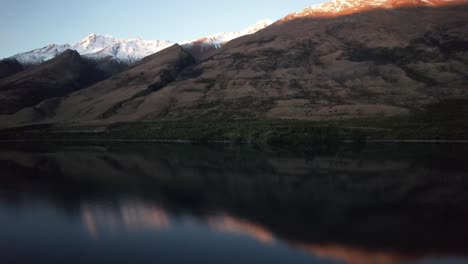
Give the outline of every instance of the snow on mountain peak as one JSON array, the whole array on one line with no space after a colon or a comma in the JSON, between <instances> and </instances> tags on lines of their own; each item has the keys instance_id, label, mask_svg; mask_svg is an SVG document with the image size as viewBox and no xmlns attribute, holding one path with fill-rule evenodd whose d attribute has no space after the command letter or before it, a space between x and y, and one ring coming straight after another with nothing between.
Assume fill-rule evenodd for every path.
<instances>
[{"instance_id":1,"label":"snow on mountain peak","mask_svg":"<svg viewBox=\"0 0 468 264\"><path fill-rule=\"evenodd\" d=\"M213 46L216 48L220 48L226 43L234 39L247 35L253 34L271 25L273 21L268 19L264 19L259 21L253 25L240 31L236 32L223 32L216 34L204 37L199 39L188 41L183 42L182 45L186 47L190 47L195 43L209 46Z\"/></svg>"},{"instance_id":2,"label":"snow on mountain peak","mask_svg":"<svg viewBox=\"0 0 468 264\"><path fill-rule=\"evenodd\" d=\"M24 53L15 55L11 58L17 59L21 64L26 65L33 65L38 64L56 57L65 51L71 48L71 46L67 44L63 45L50 44L42 48L37 49Z\"/></svg>"},{"instance_id":3,"label":"snow on mountain peak","mask_svg":"<svg viewBox=\"0 0 468 264\"><path fill-rule=\"evenodd\" d=\"M101 35L91 34L76 44L72 46L72 49L77 50L82 55L88 58L93 58L97 59L109 57L122 62L131 63L141 59L173 45L175 44L169 41L151 40L142 40L141 38L123 39L119 39L115 38L110 35Z\"/></svg>"},{"instance_id":4,"label":"snow on mountain peak","mask_svg":"<svg viewBox=\"0 0 468 264\"><path fill-rule=\"evenodd\" d=\"M22 65L33 64L38 64L51 59L59 55L68 49L76 50L81 55L89 59L100 59L109 58L114 59L120 62L131 63L169 47L175 44L173 42L154 40L143 40L139 38L125 39L124 40L115 38L110 35L103 35L91 34L86 37L77 43L72 45L67 44L61 45L51 44L45 47L27 52L15 55L11 58L17 59Z\"/></svg>"},{"instance_id":5,"label":"snow on mountain peak","mask_svg":"<svg viewBox=\"0 0 468 264\"><path fill-rule=\"evenodd\" d=\"M18 60L22 65L34 64L38 64L51 59L59 55L68 49L76 50L81 55L89 59L102 59L109 58L114 59L120 62L128 63L132 63L152 54L156 53L175 44L169 41L151 40L142 40L141 38L121 39L117 39L110 35L98 35L93 33L87 36L75 44L71 45L68 44L62 45L51 44L45 47L16 55L10 57ZM252 34L272 24L273 21L266 19L259 21L255 24L239 32L224 32L193 41L183 43L184 46L188 47L194 42L212 46L219 48L224 44L234 39L245 35Z\"/></svg>"},{"instance_id":6,"label":"snow on mountain peak","mask_svg":"<svg viewBox=\"0 0 468 264\"><path fill-rule=\"evenodd\" d=\"M240 33L246 35L255 33L271 25L275 21L273 21L269 19L262 19L264 20L259 20L258 22L251 26L241 31Z\"/></svg>"},{"instance_id":7,"label":"snow on mountain peak","mask_svg":"<svg viewBox=\"0 0 468 264\"><path fill-rule=\"evenodd\" d=\"M356 0L352 1L344 0L336 0L317 5L310 7L298 13L298 14L319 13L338 13L342 12L346 10L350 10L359 8L364 7L376 7L383 6L389 0L371 0L373 1L365 0Z\"/></svg>"}]
</instances>

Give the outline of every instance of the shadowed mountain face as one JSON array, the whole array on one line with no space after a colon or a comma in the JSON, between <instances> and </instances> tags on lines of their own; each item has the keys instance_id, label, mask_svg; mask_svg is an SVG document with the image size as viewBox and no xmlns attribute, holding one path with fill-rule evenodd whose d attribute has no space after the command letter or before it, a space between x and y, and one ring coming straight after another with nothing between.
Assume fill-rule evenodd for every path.
<instances>
[{"instance_id":1,"label":"shadowed mountain face","mask_svg":"<svg viewBox=\"0 0 468 264\"><path fill-rule=\"evenodd\" d=\"M57 108L54 120L74 119L75 121L86 120L101 120L108 119L116 121L119 120L138 120L142 117L134 114L133 109L138 108L145 112L145 106L139 106L144 102L146 97L154 93L165 93L166 86L179 78L184 70L195 64L195 59L177 44L160 52L145 58L124 72L81 91L77 92L62 100ZM159 109L163 110L171 103L163 101L160 103L147 106L146 112L151 113L155 109Z\"/></svg>"},{"instance_id":2,"label":"shadowed mountain face","mask_svg":"<svg viewBox=\"0 0 468 264\"><path fill-rule=\"evenodd\" d=\"M17 73L23 70L24 69L23 67L17 60L13 59L5 59L0 61L0 79L3 78L8 77Z\"/></svg>"},{"instance_id":3,"label":"shadowed mountain face","mask_svg":"<svg viewBox=\"0 0 468 264\"><path fill-rule=\"evenodd\" d=\"M34 106L48 99L60 97L81 89L110 76L103 70L98 69L94 63L90 61L83 60L77 52L69 50L56 58L49 61L38 66L33 67L7 78L0 80L0 113L5 114L14 113L26 107ZM43 105L48 103L46 101Z\"/></svg>"},{"instance_id":4,"label":"shadowed mountain face","mask_svg":"<svg viewBox=\"0 0 468 264\"><path fill-rule=\"evenodd\" d=\"M201 40L190 43L190 45L184 45L183 48L189 52L196 60L198 62L200 62L208 58L217 52L217 51L219 47L218 47L214 45L207 45L202 41L205 39L201 39Z\"/></svg>"},{"instance_id":5,"label":"shadowed mountain face","mask_svg":"<svg viewBox=\"0 0 468 264\"><path fill-rule=\"evenodd\" d=\"M147 57L130 67L125 71L80 91L69 91L67 97L60 97L44 101L31 108L25 108L14 115L6 115L0 116L1 124L14 126L19 124L36 122L66 120L65 122L76 121L102 120L113 118L117 120L138 120L142 117L135 116L131 109L138 106L146 96L162 90L170 83L180 77L181 72L195 63L195 59L177 44L160 52ZM112 65L113 61L101 61L95 65L99 70L108 66L112 69L116 69ZM164 109L169 102L165 102L165 104L151 105L147 112L155 108ZM51 62L56 62L57 58L40 66L41 68ZM69 51L78 57L78 53ZM68 67L58 69L71 69ZM116 116L117 112L122 116ZM126 108L130 111L125 112ZM54 85L49 87L58 87Z\"/></svg>"},{"instance_id":6,"label":"shadowed mountain face","mask_svg":"<svg viewBox=\"0 0 468 264\"><path fill-rule=\"evenodd\" d=\"M274 118L317 120L328 120L405 115L444 99L468 97L468 69L468 22L466 1L432 1L431 5L418 1L390 1L391 5L373 8L364 8L325 16L308 12L291 15L254 34L233 40L207 58L195 65L192 57L179 48L172 47L157 54L146 58L144 62L115 77L64 98L53 110L55 114L48 117L47 122L113 122L118 121L243 118L263 119ZM27 123L33 121L21 115L7 118L16 122ZM175 58L168 65L164 58ZM159 65L155 69L143 65ZM161 70L172 63L169 70Z\"/></svg>"},{"instance_id":7,"label":"shadowed mountain face","mask_svg":"<svg viewBox=\"0 0 468 264\"><path fill-rule=\"evenodd\" d=\"M190 235L184 236L183 245L170 243L181 234L167 234L163 230L179 230L181 222L206 226L203 230L245 236L271 247L270 251L258 251L258 245L250 245L257 250L254 255L242 254L248 259L247 263L255 263L253 256L263 257L279 250L276 246L286 244L297 251L331 260L327 262L309 260L310 263L383 264L412 263L426 263L423 259L457 257L466 258L468 253L466 243L468 214L467 207L468 168L464 160L467 154L466 145L369 145L363 148L355 148L349 145L321 147L296 153L287 149L258 149L250 146L133 144L82 146L59 146L47 145L3 146L0 152L0 165L3 174L0 180L0 223L9 218L1 217L5 209L13 210L17 220L0 226L0 233L8 235L8 230L20 227L28 208L33 208L34 220L41 230L28 228L15 232L35 244L50 236L38 236L38 232L48 232L59 245L43 244L45 251L49 247L60 248L66 258L71 248L86 251L89 245L113 247L122 243L138 243L120 248L129 256L167 255L174 261L186 247L191 247ZM74 223L63 237L57 235L63 223L56 220L51 222L55 227L41 231L49 222L42 222L39 211L45 204L51 207L52 215L67 215L65 223ZM39 253L13 237L4 254L29 253L21 255L32 257ZM198 237L196 241L210 245L189 256L196 260L202 256L215 260L217 244L211 240ZM119 251L89 251L84 257L111 257ZM224 254L244 252L242 246L233 242ZM147 247L148 239L157 244L160 238L165 247ZM297 252L289 257L288 263L298 263ZM83 241L88 235L101 244ZM126 263L123 258L115 263ZM273 259L271 263L282 263Z\"/></svg>"}]
</instances>

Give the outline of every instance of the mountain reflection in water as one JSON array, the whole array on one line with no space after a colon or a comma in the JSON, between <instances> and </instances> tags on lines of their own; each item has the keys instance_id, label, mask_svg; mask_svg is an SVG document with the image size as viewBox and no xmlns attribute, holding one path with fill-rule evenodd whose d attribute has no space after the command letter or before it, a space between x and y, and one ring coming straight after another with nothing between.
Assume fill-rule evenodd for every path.
<instances>
[{"instance_id":1,"label":"mountain reflection in water","mask_svg":"<svg viewBox=\"0 0 468 264\"><path fill-rule=\"evenodd\" d=\"M293 151L286 149L259 149L250 146L137 144L133 143L88 146L54 145L14 146L3 144L0 151L0 262L5 263L287 263L344 263L348 264L441 263L468 263L468 227L468 191L468 147L464 145L423 145L374 144L357 148L352 145L320 147Z\"/></svg>"}]
</instances>

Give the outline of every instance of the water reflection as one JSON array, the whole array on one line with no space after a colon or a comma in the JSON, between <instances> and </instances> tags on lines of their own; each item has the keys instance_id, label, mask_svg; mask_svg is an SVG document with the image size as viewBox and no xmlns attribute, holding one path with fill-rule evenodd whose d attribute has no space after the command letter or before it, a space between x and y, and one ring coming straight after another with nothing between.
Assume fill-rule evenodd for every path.
<instances>
[{"instance_id":1,"label":"water reflection","mask_svg":"<svg viewBox=\"0 0 468 264\"><path fill-rule=\"evenodd\" d=\"M91 236L97 240L102 233L110 234L114 233L127 232L142 230L153 230L157 231L169 228L170 223L170 219L168 214L165 210L154 205L147 204L143 202L131 201L126 201L113 207L108 207L97 204L85 204L82 206L81 213L83 223L86 229Z\"/></svg>"},{"instance_id":2,"label":"water reflection","mask_svg":"<svg viewBox=\"0 0 468 264\"><path fill-rule=\"evenodd\" d=\"M309 245L299 245L300 248L304 250L315 256L319 256L324 258L328 258L344 262L350 264L373 264L377 263L384 264L389 264L406 262L418 260L418 257L414 257L397 253L392 252L380 251L371 251L364 249L354 248L345 246L337 245L330 245L326 246L320 245Z\"/></svg>"},{"instance_id":3,"label":"water reflection","mask_svg":"<svg viewBox=\"0 0 468 264\"><path fill-rule=\"evenodd\" d=\"M357 149L349 145L291 152L286 149L257 149L245 146L154 145L121 144L115 145L74 146L70 145L2 146L0 153L0 261L7 263L62 263L110 262L117 263L188 263L345 263L349 264L438 263L468 263L467 229L468 211L468 180L467 147L463 145L371 145Z\"/></svg>"},{"instance_id":4,"label":"water reflection","mask_svg":"<svg viewBox=\"0 0 468 264\"><path fill-rule=\"evenodd\" d=\"M246 220L237 219L234 217L227 215L222 215L220 216L212 217L207 220L209 227L218 232L222 232L240 234L246 235L251 237L255 239L260 242L268 244L274 244L275 240L274 235L268 230L256 224L250 222Z\"/></svg>"}]
</instances>

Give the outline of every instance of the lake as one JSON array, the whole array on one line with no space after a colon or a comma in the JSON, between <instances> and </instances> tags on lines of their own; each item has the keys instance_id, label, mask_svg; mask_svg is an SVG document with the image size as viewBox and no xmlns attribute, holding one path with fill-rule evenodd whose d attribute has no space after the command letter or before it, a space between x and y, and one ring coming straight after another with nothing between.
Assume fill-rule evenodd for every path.
<instances>
[{"instance_id":1,"label":"lake","mask_svg":"<svg viewBox=\"0 0 468 264\"><path fill-rule=\"evenodd\" d=\"M346 144L296 148L278 147L262 147L250 145L133 143L88 143L79 145L59 143L0 143L0 263L226 263L238 263L387 264L411 263L432 264L451 264L468 263L468 144L376 144L360 145Z\"/></svg>"}]
</instances>

